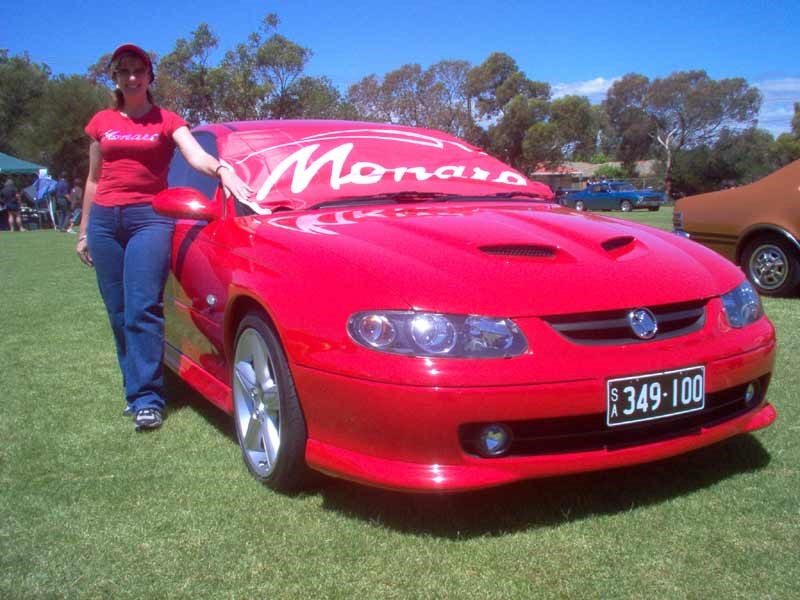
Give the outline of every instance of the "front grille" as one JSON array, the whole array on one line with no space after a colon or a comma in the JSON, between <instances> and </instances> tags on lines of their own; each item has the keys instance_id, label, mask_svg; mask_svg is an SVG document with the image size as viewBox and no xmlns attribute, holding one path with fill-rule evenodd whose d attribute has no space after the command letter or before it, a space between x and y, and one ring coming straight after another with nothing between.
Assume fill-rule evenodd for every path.
<instances>
[{"instance_id":1,"label":"front grille","mask_svg":"<svg viewBox=\"0 0 800 600\"><path fill-rule=\"evenodd\" d=\"M663 340L691 333L700 330L705 322L705 300L655 307L650 307L658 322L658 331L654 338L643 340L635 336L628 321L629 309L592 313L548 316L542 317L553 329L567 339L575 343L585 345L605 345L641 343Z\"/></svg>"},{"instance_id":2,"label":"front grille","mask_svg":"<svg viewBox=\"0 0 800 600\"><path fill-rule=\"evenodd\" d=\"M509 422L505 423L512 431L513 442L506 456L525 456L610 450L652 443L699 433L702 428L718 425L746 413L762 402L769 384L770 375L765 375L758 380L758 394L748 403L744 400L747 383L706 395L705 408L701 411L648 422L612 427L605 425L605 413L556 418ZM478 455L478 439L480 432L488 423L463 424L459 429L459 439L463 450L469 454Z\"/></svg>"}]
</instances>

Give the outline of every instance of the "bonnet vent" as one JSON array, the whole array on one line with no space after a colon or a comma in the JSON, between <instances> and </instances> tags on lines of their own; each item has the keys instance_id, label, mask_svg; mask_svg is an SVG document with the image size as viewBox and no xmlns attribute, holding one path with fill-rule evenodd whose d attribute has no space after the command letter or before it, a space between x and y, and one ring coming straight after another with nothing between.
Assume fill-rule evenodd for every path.
<instances>
[{"instance_id":1,"label":"bonnet vent","mask_svg":"<svg viewBox=\"0 0 800 600\"><path fill-rule=\"evenodd\" d=\"M623 248L634 242L635 237L629 236L620 236L618 237L610 238L606 240L601 244L604 249L609 252Z\"/></svg>"},{"instance_id":2,"label":"bonnet vent","mask_svg":"<svg viewBox=\"0 0 800 600\"><path fill-rule=\"evenodd\" d=\"M543 245L513 244L511 245L501 245L481 246L480 250L489 254L504 256L544 258L550 258L556 255L555 247Z\"/></svg>"}]
</instances>

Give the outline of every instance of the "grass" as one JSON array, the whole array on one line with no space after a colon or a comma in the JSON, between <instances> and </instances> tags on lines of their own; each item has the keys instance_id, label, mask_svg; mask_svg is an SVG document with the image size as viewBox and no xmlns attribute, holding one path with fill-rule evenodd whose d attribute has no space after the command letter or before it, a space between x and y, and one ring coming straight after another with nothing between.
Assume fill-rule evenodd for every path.
<instances>
[{"instance_id":1,"label":"grass","mask_svg":"<svg viewBox=\"0 0 800 600\"><path fill-rule=\"evenodd\" d=\"M168 388L171 411L162 431L138 435L120 413L124 403L110 333L92 274L73 254L74 237L42 230L23 234L0 233L3 274L0 290L0 598L539 598L800 598L799 412L795 392L800 386L799 300L766 300L766 310L778 329L780 349L769 397L779 411L779 421L769 429L665 462L610 472L528 482L478 493L449 496L402 495L332 480L308 494L279 496L252 480L244 468L228 419L174 380ZM658 225L671 211L625 216Z\"/></svg>"}]
</instances>

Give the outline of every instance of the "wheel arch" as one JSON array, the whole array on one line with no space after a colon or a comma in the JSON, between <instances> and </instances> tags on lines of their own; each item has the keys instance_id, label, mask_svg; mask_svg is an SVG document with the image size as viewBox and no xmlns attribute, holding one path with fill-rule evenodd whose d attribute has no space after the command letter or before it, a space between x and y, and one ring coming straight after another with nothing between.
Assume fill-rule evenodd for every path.
<instances>
[{"instance_id":1,"label":"wheel arch","mask_svg":"<svg viewBox=\"0 0 800 600\"><path fill-rule=\"evenodd\" d=\"M793 235L782 227L770 224L755 224L744 230L737 241L735 256L735 264L741 265L742 254L744 250L750 242L760 237L776 236L789 241L796 251L800 254L800 241Z\"/></svg>"},{"instance_id":2,"label":"wheel arch","mask_svg":"<svg viewBox=\"0 0 800 600\"><path fill-rule=\"evenodd\" d=\"M228 361L232 360L238 326L240 322L248 312L258 312L264 317L266 322L272 329L283 347L285 348L275 321L271 313L266 304L259 299L249 294L244 293L238 295L231 300L226 311L224 322L224 351Z\"/></svg>"}]
</instances>

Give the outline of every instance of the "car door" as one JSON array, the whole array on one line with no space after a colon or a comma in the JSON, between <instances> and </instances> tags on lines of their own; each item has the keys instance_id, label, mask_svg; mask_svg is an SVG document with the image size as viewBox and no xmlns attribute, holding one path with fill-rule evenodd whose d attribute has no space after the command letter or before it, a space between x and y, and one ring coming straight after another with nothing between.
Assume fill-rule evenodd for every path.
<instances>
[{"instance_id":1,"label":"car door","mask_svg":"<svg viewBox=\"0 0 800 600\"><path fill-rule=\"evenodd\" d=\"M608 187L604 184L593 184L589 186L589 201L588 206L594 210L607 210L611 208L611 195Z\"/></svg>"},{"instance_id":2,"label":"car door","mask_svg":"<svg viewBox=\"0 0 800 600\"><path fill-rule=\"evenodd\" d=\"M185 219L177 219L175 227L171 270L165 289L164 303L165 311L165 342L175 350L221 381L227 380L224 350L223 323L229 283L224 269L227 247L220 240L225 238L224 230L229 225L224 218L210 222ZM168 181L170 187L190 187L202 192L207 198L223 203L224 198L217 179L199 173L190 166L177 150L171 164ZM216 157L218 153L216 139L211 132L194 132L195 138L208 153Z\"/></svg>"}]
</instances>

